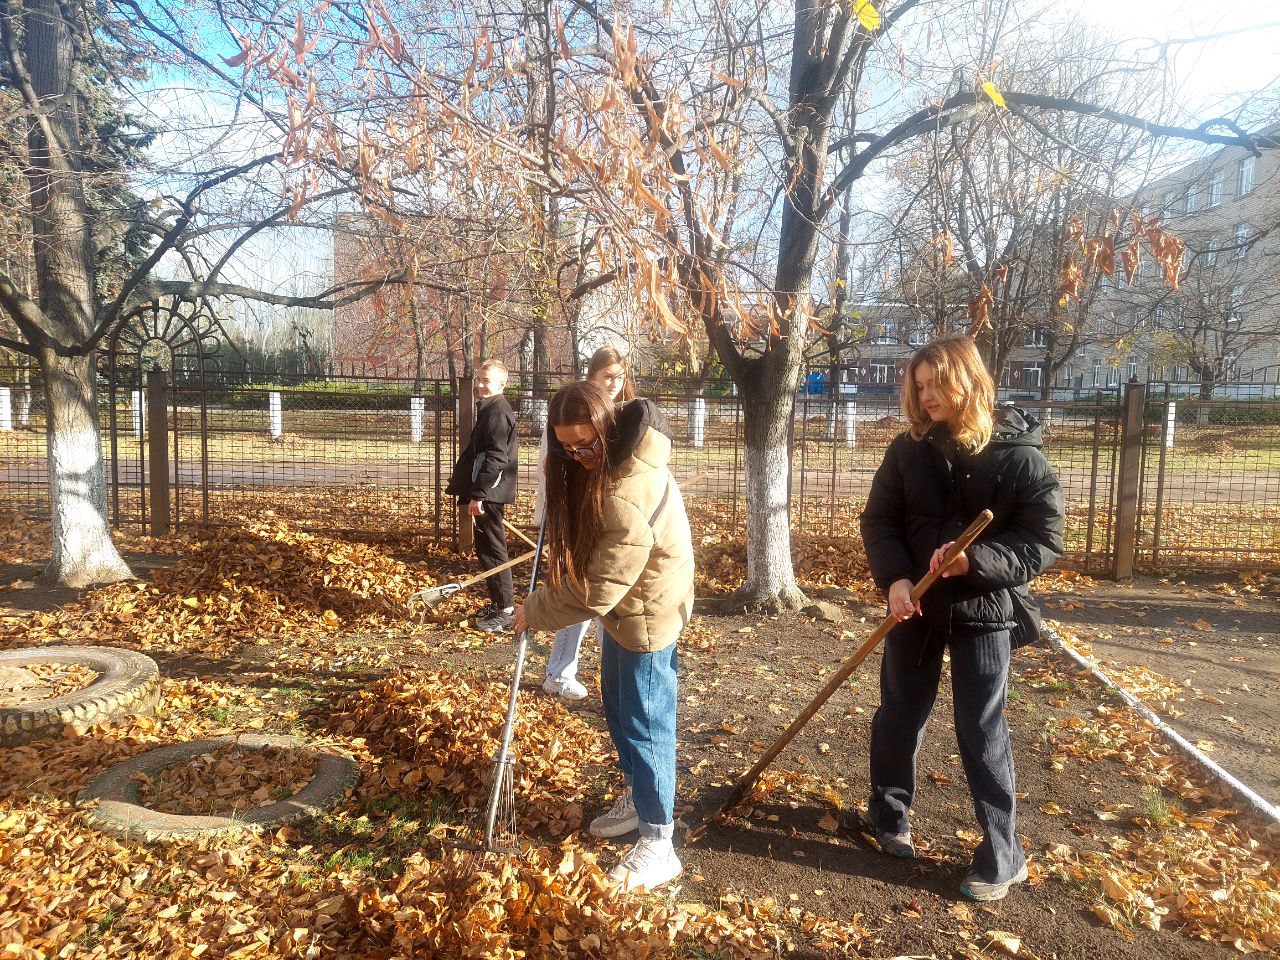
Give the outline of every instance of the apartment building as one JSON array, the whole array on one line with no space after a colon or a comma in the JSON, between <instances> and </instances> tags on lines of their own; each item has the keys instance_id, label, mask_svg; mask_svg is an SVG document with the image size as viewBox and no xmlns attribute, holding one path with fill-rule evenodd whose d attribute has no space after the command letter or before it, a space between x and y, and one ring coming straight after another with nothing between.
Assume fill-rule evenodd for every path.
<instances>
[{"instance_id":1,"label":"apartment building","mask_svg":"<svg viewBox=\"0 0 1280 960\"><path fill-rule=\"evenodd\" d=\"M1077 330L1068 356L1049 329L1031 325L1019 331L997 380L1009 396L1037 397L1048 382L1057 397L1118 388L1129 379L1154 379L1213 385L1243 380L1280 384L1280 151L1268 150L1257 156L1240 147L1227 146L1150 183L1135 195L1132 206L1149 219L1157 219L1188 244L1178 290L1170 288L1153 256L1144 255L1138 277L1130 285L1123 276L1101 280L1082 328ZM880 302L863 304L866 332L843 376L865 392L892 392L912 351L932 337L937 326L958 332L967 329L966 303L943 307ZM1259 131L1260 135L1280 135L1280 122Z\"/></svg>"}]
</instances>

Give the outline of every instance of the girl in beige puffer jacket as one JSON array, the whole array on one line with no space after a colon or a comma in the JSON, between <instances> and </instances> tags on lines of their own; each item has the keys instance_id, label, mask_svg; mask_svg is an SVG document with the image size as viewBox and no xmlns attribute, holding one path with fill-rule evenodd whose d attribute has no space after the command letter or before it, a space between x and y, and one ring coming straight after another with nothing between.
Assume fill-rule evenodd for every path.
<instances>
[{"instance_id":1,"label":"girl in beige puffer jacket","mask_svg":"<svg viewBox=\"0 0 1280 960\"><path fill-rule=\"evenodd\" d=\"M514 627L550 631L597 616L601 624L601 690L606 719L627 786L612 809L592 822L590 831L600 837L617 837L638 829L641 837L610 875L626 889L653 888L678 876L682 868L673 848L678 637L692 614L694 571L691 537L683 500L669 469L671 442L665 419L650 400L633 400L617 410L595 385L581 382L566 386L553 397L548 416L558 449L548 458L546 511L547 579L517 612Z\"/></svg>"}]
</instances>

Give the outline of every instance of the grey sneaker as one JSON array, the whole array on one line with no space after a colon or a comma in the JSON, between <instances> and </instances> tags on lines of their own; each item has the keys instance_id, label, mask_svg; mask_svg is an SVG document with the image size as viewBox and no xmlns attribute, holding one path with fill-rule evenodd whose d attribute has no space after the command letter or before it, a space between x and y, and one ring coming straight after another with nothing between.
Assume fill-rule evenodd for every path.
<instances>
[{"instance_id":1,"label":"grey sneaker","mask_svg":"<svg viewBox=\"0 0 1280 960\"><path fill-rule=\"evenodd\" d=\"M511 631L513 620L513 612L494 609L488 616L477 618L476 623L476 629L488 633L502 633Z\"/></svg>"},{"instance_id":2,"label":"grey sneaker","mask_svg":"<svg viewBox=\"0 0 1280 960\"><path fill-rule=\"evenodd\" d=\"M980 902L988 902L1000 900L1006 897L1011 886L1026 882L1029 875L1025 862L1018 872L1006 881L999 883L989 883L981 880L976 873L970 873L961 884L960 891L962 895L969 899Z\"/></svg>"},{"instance_id":3,"label":"grey sneaker","mask_svg":"<svg viewBox=\"0 0 1280 960\"><path fill-rule=\"evenodd\" d=\"M895 857L905 859L911 859L916 857L916 852L910 831L899 834L894 834L884 831L876 830L875 838L883 853Z\"/></svg>"},{"instance_id":4,"label":"grey sneaker","mask_svg":"<svg viewBox=\"0 0 1280 960\"><path fill-rule=\"evenodd\" d=\"M601 838L616 838L638 829L639 819L634 803L631 789L627 788L618 798L610 810L594 819L589 826L589 832L594 836Z\"/></svg>"}]
</instances>

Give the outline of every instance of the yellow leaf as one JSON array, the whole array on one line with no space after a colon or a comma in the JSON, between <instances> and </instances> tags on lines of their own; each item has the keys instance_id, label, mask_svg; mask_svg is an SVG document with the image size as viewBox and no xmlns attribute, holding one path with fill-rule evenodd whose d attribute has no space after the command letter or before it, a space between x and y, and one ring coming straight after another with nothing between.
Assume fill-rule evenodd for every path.
<instances>
[{"instance_id":1,"label":"yellow leaf","mask_svg":"<svg viewBox=\"0 0 1280 960\"><path fill-rule=\"evenodd\" d=\"M997 930L986 931L986 936L988 940L987 946L997 946L1011 956L1017 956L1020 950L1021 940L1015 934Z\"/></svg>"},{"instance_id":2,"label":"yellow leaf","mask_svg":"<svg viewBox=\"0 0 1280 960\"><path fill-rule=\"evenodd\" d=\"M881 26L881 16L871 0L854 0L854 9L860 23L868 32L875 32Z\"/></svg>"},{"instance_id":3,"label":"yellow leaf","mask_svg":"<svg viewBox=\"0 0 1280 960\"><path fill-rule=\"evenodd\" d=\"M992 82L988 81L982 84L982 90L997 107L1007 109L1007 105L1001 93Z\"/></svg>"}]
</instances>

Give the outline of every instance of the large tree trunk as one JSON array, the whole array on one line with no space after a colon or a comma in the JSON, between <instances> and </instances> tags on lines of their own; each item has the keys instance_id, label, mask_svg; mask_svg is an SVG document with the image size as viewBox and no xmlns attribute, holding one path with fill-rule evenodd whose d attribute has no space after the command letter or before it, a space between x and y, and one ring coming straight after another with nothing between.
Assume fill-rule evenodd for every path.
<instances>
[{"instance_id":1,"label":"large tree trunk","mask_svg":"<svg viewBox=\"0 0 1280 960\"><path fill-rule=\"evenodd\" d=\"M92 358L84 356L64 357L47 350L42 356L47 413L47 454L51 499L52 529L52 555L44 575L48 579L76 589L131 578L131 572L111 540L107 510L106 482Z\"/></svg>"},{"instance_id":2,"label":"large tree trunk","mask_svg":"<svg viewBox=\"0 0 1280 960\"><path fill-rule=\"evenodd\" d=\"M806 602L795 580L791 554L790 487L791 458L788 443L789 428L794 411L794 394L798 365L775 355L757 361L749 367L750 386L740 385L743 404L745 442L747 543L747 576L735 599L749 609L771 612L796 609Z\"/></svg>"},{"instance_id":3,"label":"large tree trunk","mask_svg":"<svg viewBox=\"0 0 1280 960\"><path fill-rule=\"evenodd\" d=\"M51 105L44 122L31 122L28 130L31 194L31 217L41 311L68 343L84 344L92 334L96 319L96 245L84 190L79 143L82 123L76 73L76 50L64 9L54 0L31 0L24 14L31 78L35 93ZM129 578L131 573L111 541L106 508L106 485L91 352L76 356L55 348L42 335L36 334L46 395L47 447L53 532L51 557L45 577L74 588Z\"/></svg>"}]
</instances>

